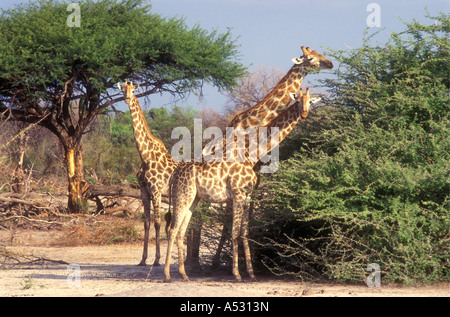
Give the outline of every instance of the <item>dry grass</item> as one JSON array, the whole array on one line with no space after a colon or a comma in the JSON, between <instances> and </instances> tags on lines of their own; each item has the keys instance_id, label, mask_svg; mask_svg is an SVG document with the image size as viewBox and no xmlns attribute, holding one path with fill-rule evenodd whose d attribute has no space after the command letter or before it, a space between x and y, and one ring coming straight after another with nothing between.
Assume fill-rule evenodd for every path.
<instances>
[{"instance_id":1,"label":"dry grass","mask_svg":"<svg viewBox=\"0 0 450 317\"><path fill-rule=\"evenodd\" d=\"M125 219L107 216L99 217L98 216L94 219L90 218L82 219L76 223L70 225L63 230L68 233L56 239L50 244L53 246L68 246L91 245L106 245L129 242L134 242L142 240L142 236L139 229L141 226L141 222L135 219Z\"/></svg>"}]
</instances>

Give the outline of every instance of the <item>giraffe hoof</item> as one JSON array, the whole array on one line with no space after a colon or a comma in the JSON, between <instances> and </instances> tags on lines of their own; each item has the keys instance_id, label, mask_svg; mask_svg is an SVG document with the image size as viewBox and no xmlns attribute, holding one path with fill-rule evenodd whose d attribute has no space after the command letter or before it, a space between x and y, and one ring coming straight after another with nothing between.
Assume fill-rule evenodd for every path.
<instances>
[{"instance_id":1,"label":"giraffe hoof","mask_svg":"<svg viewBox=\"0 0 450 317\"><path fill-rule=\"evenodd\" d=\"M155 262L154 261L153 266L160 266L160 263L159 262Z\"/></svg>"},{"instance_id":2,"label":"giraffe hoof","mask_svg":"<svg viewBox=\"0 0 450 317\"><path fill-rule=\"evenodd\" d=\"M242 278L239 276L240 277L235 276L234 282L238 283L242 282Z\"/></svg>"},{"instance_id":3,"label":"giraffe hoof","mask_svg":"<svg viewBox=\"0 0 450 317\"><path fill-rule=\"evenodd\" d=\"M172 279L170 278L167 279L166 277L163 281L165 283L172 283Z\"/></svg>"},{"instance_id":4,"label":"giraffe hoof","mask_svg":"<svg viewBox=\"0 0 450 317\"><path fill-rule=\"evenodd\" d=\"M145 261L141 261L137 266L144 266L145 268L146 264Z\"/></svg>"}]
</instances>

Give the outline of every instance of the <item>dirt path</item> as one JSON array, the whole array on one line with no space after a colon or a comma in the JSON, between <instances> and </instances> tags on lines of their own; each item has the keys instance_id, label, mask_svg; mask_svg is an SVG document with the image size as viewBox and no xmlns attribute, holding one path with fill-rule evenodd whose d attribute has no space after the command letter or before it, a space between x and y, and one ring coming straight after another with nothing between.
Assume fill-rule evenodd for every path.
<instances>
[{"instance_id":1,"label":"dirt path","mask_svg":"<svg viewBox=\"0 0 450 317\"><path fill-rule=\"evenodd\" d=\"M108 296L185 297L334 297L413 296L446 297L450 296L450 284L419 287L404 287L382 286L378 288L370 288L364 285L342 285L311 283L301 283L297 281L283 281L275 279L261 279L257 282L235 283L228 272L213 272L190 273L190 282L180 282L175 258L172 266L174 283L163 283L163 266L154 267L150 265L146 267L140 267L136 265L140 260L142 248L141 243L104 246L58 247L30 245L18 238L16 243L6 247L8 251L23 255L28 254L54 260L63 260L70 265L50 262L29 264L0 269L0 296L56 296L61 297L84 296ZM153 263L151 257L147 263ZM149 250L153 251L152 245Z\"/></svg>"}]
</instances>

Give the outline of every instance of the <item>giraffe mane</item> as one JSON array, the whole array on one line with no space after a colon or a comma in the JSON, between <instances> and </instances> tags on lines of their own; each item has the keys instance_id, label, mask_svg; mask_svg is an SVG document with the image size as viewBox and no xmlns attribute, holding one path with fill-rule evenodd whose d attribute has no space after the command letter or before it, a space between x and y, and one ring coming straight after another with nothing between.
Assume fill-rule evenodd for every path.
<instances>
[{"instance_id":1,"label":"giraffe mane","mask_svg":"<svg viewBox=\"0 0 450 317\"><path fill-rule=\"evenodd\" d=\"M139 103L135 95L133 93L133 97L138 106L139 115L145 131L152 139L154 141L157 143L167 152L167 150L163 142L159 139L153 136L147 124L146 120Z\"/></svg>"},{"instance_id":2,"label":"giraffe mane","mask_svg":"<svg viewBox=\"0 0 450 317\"><path fill-rule=\"evenodd\" d=\"M235 116L235 118L239 116L241 116L248 113L252 111L260 105L266 102L266 100L272 97L280 86L283 84L293 71L293 68L291 68L283 78L281 78L277 84L272 89L263 99L256 104L250 108L239 113ZM234 120L235 119L231 120L234 121Z\"/></svg>"}]
</instances>

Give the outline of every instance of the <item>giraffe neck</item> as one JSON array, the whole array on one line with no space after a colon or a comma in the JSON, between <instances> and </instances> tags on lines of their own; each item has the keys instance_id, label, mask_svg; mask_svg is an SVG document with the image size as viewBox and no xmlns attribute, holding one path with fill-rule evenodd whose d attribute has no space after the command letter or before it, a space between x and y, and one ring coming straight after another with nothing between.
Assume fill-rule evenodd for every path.
<instances>
[{"instance_id":1,"label":"giraffe neck","mask_svg":"<svg viewBox=\"0 0 450 317\"><path fill-rule=\"evenodd\" d=\"M293 129L301 118L300 110L300 101L296 101L291 104L274 119L270 123L263 127L250 127L250 129L240 130L244 132L244 136L245 140L244 143L239 143L237 136L232 139L227 138L223 140L223 161L230 161L228 155L229 155L228 151L230 150L227 146L226 142L232 142L233 144L232 151L234 151L234 158L239 160L237 153L243 151L245 162L254 167L259 161L264 154L271 152L272 148L282 142ZM278 128L278 142L272 145L271 139L272 133L272 128ZM264 144L264 140L260 139L260 133L267 135L265 146ZM266 147L267 149L266 153L259 152L259 146ZM252 138L256 136L256 140Z\"/></svg>"},{"instance_id":2,"label":"giraffe neck","mask_svg":"<svg viewBox=\"0 0 450 317\"><path fill-rule=\"evenodd\" d=\"M152 135L149 129L142 111L138 101L136 97L132 94L131 100L127 102L129 106L133 124L133 129L137 148L142 160L148 164L151 163L152 158L155 157L153 153L166 156L172 161L171 155L168 152L163 143Z\"/></svg>"},{"instance_id":3,"label":"giraffe neck","mask_svg":"<svg viewBox=\"0 0 450 317\"><path fill-rule=\"evenodd\" d=\"M298 102L292 103L290 94L296 94L308 72L305 67L294 65L269 94L260 102L251 108L236 115L229 125L235 129L241 129L245 130L250 127L257 128L257 135L259 135L259 127L279 127L279 142L281 142L292 130L299 121L300 115L298 108ZM246 138L245 145L245 160L255 166L257 162L249 159L249 142ZM223 160L227 160L227 139L225 138L221 141L223 146ZM215 143L211 143L203 150L203 154L210 154ZM268 154L272 150L271 142L268 142ZM236 143L234 144L235 158L237 152ZM270 130L267 132L270 134Z\"/></svg>"},{"instance_id":4,"label":"giraffe neck","mask_svg":"<svg viewBox=\"0 0 450 317\"><path fill-rule=\"evenodd\" d=\"M299 121L301 117L299 109L299 101L296 101L285 110L274 120L270 122L267 126L269 135L271 133L270 128L279 128L279 143L281 143L294 128ZM267 147L269 153L272 149L272 144L268 139Z\"/></svg>"},{"instance_id":5,"label":"giraffe neck","mask_svg":"<svg viewBox=\"0 0 450 317\"><path fill-rule=\"evenodd\" d=\"M256 127L261 126L265 126L268 124L283 111L285 110L290 101L290 94L295 94L299 89L304 79L308 73L306 69L295 64L267 96L257 104L251 108L238 114L231 122L229 126L236 128L240 127L244 129L251 126Z\"/></svg>"}]
</instances>

